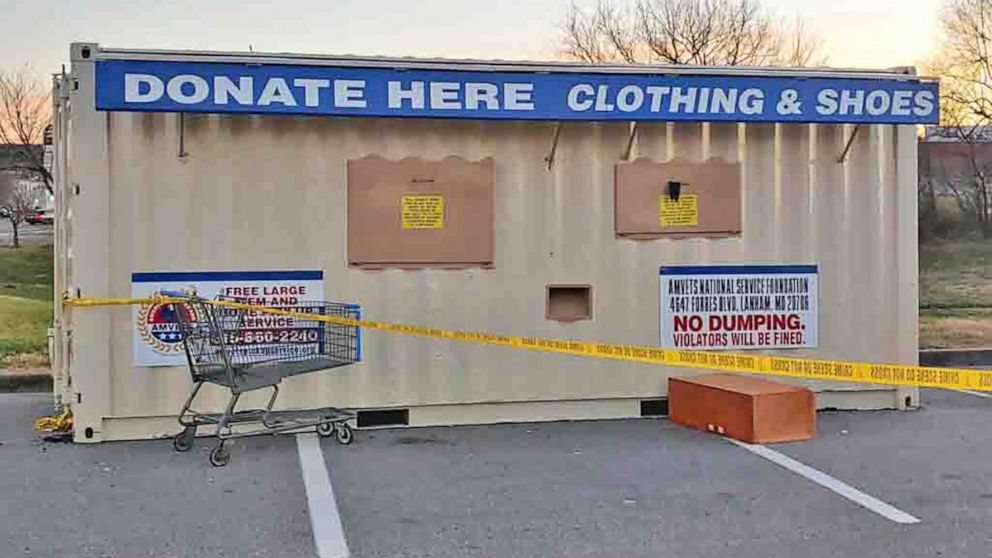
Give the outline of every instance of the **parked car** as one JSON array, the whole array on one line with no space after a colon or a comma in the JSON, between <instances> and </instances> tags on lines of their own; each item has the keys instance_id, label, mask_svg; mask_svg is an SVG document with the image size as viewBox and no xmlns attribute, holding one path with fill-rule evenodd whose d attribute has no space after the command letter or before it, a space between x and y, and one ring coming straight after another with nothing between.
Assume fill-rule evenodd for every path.
<instances>
[{"instance_id":1,"label":"parked car","mask_svg":"<svg viewBox=\"0 0 992 558\"><path fill-rule=\"evenodd\" d=\"M49 209L43 209L39 207L29 213L25 219L28 224L36 225L37 224L53 224L54 220L53 211Z\"/></svg>"},{"instance_id":2,"label":"parked car","mask_svg":"<svg viewBox=\"0 0 992 558\"><path fill-rule=\"evenodd\" d=\"M41 223L42 213L40 208L36 208L29 212L25 218L25 222L29 224L35 225Z\"/></svg>"},{"instance_id":3,"label":"parked car","mask_svg":"<svg viewBox=\"0 0 992 558\"><path fill-rule=\"evenodd\" d=\"M10 212L8 208L4 207L0 209L0 219L8 219L10 216Z\"/></svg>"}]
</instances>

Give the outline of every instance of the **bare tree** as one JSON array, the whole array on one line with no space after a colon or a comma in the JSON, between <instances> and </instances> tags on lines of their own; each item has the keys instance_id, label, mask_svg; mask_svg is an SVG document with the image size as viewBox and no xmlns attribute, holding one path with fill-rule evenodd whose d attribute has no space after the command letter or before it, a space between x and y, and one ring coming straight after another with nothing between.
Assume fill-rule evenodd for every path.
<instances>
[{"instance_id":1,"label":"bare tree","mask_svg":"<svg viewBox=\"0 0 992 558\"><path fill-rule=\"evenodd\" d=\"M572 4L562 24L559 44L562 54L569 58L590 62L660 63L679 65L776 65L803 66L823 62L820 42L807 31L800 19L793 26L777 19L762 9L757 0L635 0L630 4L618 4L608 0L601 0L593 9L586 11Z\"/></svg>"},{"instance_id":2,"label":"bare tree","mask_svg":"<svg viewBox=\"0 0 992 558\"><path fill-rule=\"evenodd\" d=\"M963 214L973 219L985 238L992 238L992 164L982 144L989 144L992 127L992 0L950 0L944 7L941 17L943 40L939 53L929 65L927 72L942 76L941 93L941 120L943 133L962 146L967 166L941 177L942 184L955 198Z\"/></svg>"},{"instance_id":3,"label":"bare tree","mask_svg":"<svg viewBox=\"0 0 992 558\"><path fill-rule=\"evenodd\" d=\"M0 172L0 218L7 220L11 223L13 235L13 247L19 247L19 226L26 221L34 206L34 189L31 184L20 180L11 172Z\"/></svg>"},{"instance_id":4,"label":"bare tree","mask_svg":"<svg viewBox=\"0 0 992 558\"><path fill-rule=\"evenodd\" d=\"M937 200L935 182L931 176L921 173L918 178L918 231L919 241L922 243L928 242L937 236L935 229L940 219L937 204Z\"/></svg>"},{"instance_id":5,"label":"bare tree","mask_svg":"<svg viewBox=\"0 0 992 558\"><path fill-rule=\"evenodd\" d=\"M827 58L823 51L823 40L807 30L805 23L801 18L797 17L791 24L784 24L780 27L778 52L774 63L778 65L792 67L800 67L823 66L827 64Z\"/></svg>"},{"instance_id":6,"label":"bare tree","mask_svg":"<svg viewBox=\"0 0 992 558\"><path fill-rule=\"evenodd\" d=\"M15 72L0 71L0 145L7 145L15 157L3 166L0 170L16 171L22 176L31 177L43 183L50 193L53 193L51 174L44 164L43 150L41 146L45 129L51 121L51 100L50 95L40 81L33 74L27 65Z\"/></svg>"}]
</instances>

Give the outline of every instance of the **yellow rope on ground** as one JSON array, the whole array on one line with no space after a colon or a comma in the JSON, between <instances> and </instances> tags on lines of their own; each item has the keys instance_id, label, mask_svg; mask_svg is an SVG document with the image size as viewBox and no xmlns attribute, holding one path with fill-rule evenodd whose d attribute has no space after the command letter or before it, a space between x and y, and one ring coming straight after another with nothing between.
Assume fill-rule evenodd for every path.
<instances>
[{"instance_id":1,"label":"yellow rope on ground","mask_svg":"<svg viewBox=\"0 0 992 558\"><path fill-rule=\"evenodd\" d=\"M42 433L67 433L72 431L73 427L73 416L70 408L66 407L59 415L52 417L43 417L36 420L34 425L37 432Z\"/></svg>"}]
</instances>

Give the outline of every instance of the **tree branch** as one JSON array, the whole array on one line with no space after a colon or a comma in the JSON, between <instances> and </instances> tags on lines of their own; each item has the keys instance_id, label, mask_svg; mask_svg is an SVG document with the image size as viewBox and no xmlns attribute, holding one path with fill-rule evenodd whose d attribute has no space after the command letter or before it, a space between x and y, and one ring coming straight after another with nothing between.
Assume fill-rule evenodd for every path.
<instances>
[{"instance_id":1,"label":"tree branch","mask_svg":"<svg viewBox=\"0 0 992 558\"><path fill-rule=\"evenodd\" d=\"M762 10L757 0L630 0L632 4L614 3L610 0L601 0L592 11L585 11L572 4L560 25L559 50L566 57L588 62L619 61L630 63L659 62L676 65L761 65L785 61L792 65L801 66L816 60L822 62L820 41L809 33L800 20L791 28Z\"/></svg>"}]
</instances>

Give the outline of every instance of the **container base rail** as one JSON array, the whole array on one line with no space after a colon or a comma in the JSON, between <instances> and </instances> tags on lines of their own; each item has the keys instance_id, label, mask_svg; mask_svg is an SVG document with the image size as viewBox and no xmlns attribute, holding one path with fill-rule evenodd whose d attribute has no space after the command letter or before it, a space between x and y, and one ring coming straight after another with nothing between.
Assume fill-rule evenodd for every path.
<instances>
[{"instance_id":1,"label":"container base rail","mask_svg":"<svg viewBox=\"0 0 992 558\"><path fill-rule=\"evenodd\" d=\"M290 325L275 331L245 327L245 318L255 310L217 305L208 300L182 292L162 291L161 295L185 300L172 306L183 342L193 386L180 412L178 422L183 429L172 438L175 451L186 452L193 448L199 427L212 427L217 441L209 456L210 463L217 467L226 466L232 457L224 443L235 438L296 433L314 429L322 437L333 437L341 444L351 444L354 434L349 423L356 415L334 407L299 410L273 410L279 393L279 385L286 377L315 372L324 372L360 361L358 327L327 323L319 319L293 318ZM193 404L205 382L228 388L231 394L223 411L219 413L206 413L193 410ZM300 303L292 308L299 313L360 319L360 308L356 305L320 301ZM242 393L270 388L271 394L264 409L237 410L237 403ZM235 298L217 297L223 301L242 302Z\"/></svg>"}]
</instances>

